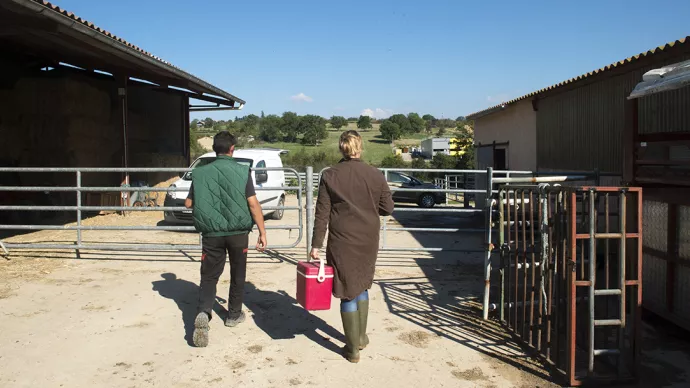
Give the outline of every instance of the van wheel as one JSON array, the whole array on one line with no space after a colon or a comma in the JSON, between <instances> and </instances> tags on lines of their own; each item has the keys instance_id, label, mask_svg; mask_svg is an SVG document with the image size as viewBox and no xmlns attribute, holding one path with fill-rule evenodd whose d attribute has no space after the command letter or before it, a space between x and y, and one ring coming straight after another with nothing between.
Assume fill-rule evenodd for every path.
<instances>
[{"instance_id":1,"label":"van wheel","mask_svg":"<svg viewBox=\"0 0 690 388\"><path fill-rule=\"evenodd\" d=\"M284 209L280 209L274 211L271 216L271 219L276 220L281 220L283 217L284 213ZM285 204L285 198L281 197L279 201L277 206L281 207L286 205Z\"/></svg>"}]
</instances>

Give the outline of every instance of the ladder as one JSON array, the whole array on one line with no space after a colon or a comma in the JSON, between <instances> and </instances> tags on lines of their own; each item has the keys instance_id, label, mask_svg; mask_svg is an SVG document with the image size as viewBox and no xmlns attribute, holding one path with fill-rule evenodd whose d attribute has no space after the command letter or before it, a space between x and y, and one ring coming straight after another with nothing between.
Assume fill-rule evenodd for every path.
<instances>
[{"instance_id":1,"label":"ladder","mask_svg":"<svg viewBox=\"0 0 690 388\"><path fill-rule=\"evenodd\" d=\"M625 305L626 301L626 250L626 191L621 191L619 199L619 233L608 233L608 226L605 234L597 233L597 212L595 196L597 191L590 187L589 192L589 280L589 309L588 374L590 376L594 375L594 363L595 357L610 356L617 357L618 371L619 377L623 372L623 363L620 359L625 341L626 317ZM619 240L618 265L618 288L609 288L597 289L596 278L596 236L605 235L605 238ZM597 298L607 296L618 296L618 317L603 319L595 319L595 307ZM618 330L617 346L615 348L601 349L595 349L595 336L597 328L612 327Z\"/></svg>"}]
</instances>

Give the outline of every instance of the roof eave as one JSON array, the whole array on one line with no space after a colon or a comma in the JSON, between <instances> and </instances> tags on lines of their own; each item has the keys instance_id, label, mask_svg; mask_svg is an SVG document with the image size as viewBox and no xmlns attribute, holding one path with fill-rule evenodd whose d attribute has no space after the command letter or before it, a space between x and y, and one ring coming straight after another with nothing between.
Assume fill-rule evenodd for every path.
<instances>
[{"instance_id":1,"label":"roof eave","mask_svg":"<svg viewBox=\"0 0 690 388\"><path fill-rule=\"evenodd\" d=\"M155 66L168 72L199 87L199 89L208 91L212 93L203 92L201 95L205 95L213 97L212 92L216 96L228 100L228 105L232 106L236 103L240 104L239 109L247 102L202 80L157 58L145 54L132 47L125 42L117 39L114 39L67 16L49 7L41 2L37 2L33 0L10 0L15 4L42 15L70 29L79 33L88 38L96 40L101 43L121 51L131 56Z\"/></svg>"},{"instance_id":2,"label":"roof eave","mask_svg":"<svg viewBox=\"0 0 690 388\"><path fill-rule=\"evenodd\" d=\"M511 104L504 103L503 104L497 105L478 112L466 116L467 119L471 120L475 120L492 114L503 110L509 106Z\"/></svg>"}]
</instances>

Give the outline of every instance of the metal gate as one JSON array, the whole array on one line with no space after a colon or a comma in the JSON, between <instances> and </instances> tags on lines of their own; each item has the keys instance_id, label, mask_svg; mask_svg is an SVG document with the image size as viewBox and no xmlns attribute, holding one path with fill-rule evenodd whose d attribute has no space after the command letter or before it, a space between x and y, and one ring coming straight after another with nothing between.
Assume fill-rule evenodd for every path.
<instances>
[{"instance_id":1,"label":"metal gate","mask_svg":"<svg viewBox=\"0 0 690 388\"><path fill-rule=\"evenodd\" d=\"M638 188L584 187L542 186L503 186L499 188L498 205L499 210L500 288L499 317L508 330L563 376L571 386L587 382L617 382L636 378L640 357L640 318L642 283L642 239L642 191Z\"/></svg>"},{"instance_id":2,"label":"metal gate","mask_svg":"<svg viewBox=\"0 0 690 388\"><path fill-rule=\"evenodd\" d=\"M6 224L0 224L0 230L22 230L26 231L57 230L76 231L76 239L70 243L9 243L0 241L0 248L6 253L11 249L35 249L152 250L162 251L201 250L201 236L197 245L170 244L122 243L85 243L82 238L82 231L161 231L194 232L194 226L166 225L147 226L143 225L111 226L105 225L82 225L85 212L99 212L103 211L122 212L186 212L187 208L172 206L129 206L129 201L124 201L118 206L84 206L83 201L85 193L115 193L124 200L134 193L170 193L189 190L184 188L88 186L82 184L83 176L89 174L121 174L168 173L172 175L192 171L188 168L14 168L0 167L0 173L25 174L72 174L74 186L0 186L0 192L31 193L68 193L72 196L74 205L41 206L37 205L0 205L0 214L19 211L26 212L75 212L76 225ZM289 168L253 168L252 171L282 171L290 175L294 175L297 180L297 186L265 187L255 187L256 191L296 191L297 206L263 206L263 210L277 210L298 211L298 225L265 225L268 230L298 230L297 240L288 245L268 245L268 249L294 248L301 242L303 234L303 203L302 180L296 170Z\"/></svg>"},{"instance_id":3,"label":"metal gate","mask_svg":"<svg viewBox=\"0 0 690 388\"><path fill-rule=\"evenodd\" d=\"M432 195L439 194L443 197L442 203L435 203L443 206L428 208L419 207L413 202L409 202L409 206L400 206L397 202L393 213L430 214L484 215L487 211L484 198L498 192L491 190L492 185L491 180L494 175L519 174L532 174L532 172L522 171L494 171L490 168L483 170L418 169L399 168L380 168L379 170L384 174L394 195L399 194L412 194L423 193ZM388 227L390 216L382 218L380 246L380 251L465 252L483 253L487 250L483 247L472 249L452 249L440 247L411 247L389 246L387 239L387 232L458 233L485 233L487 229L483 226L475 228L398 227ZM390 183L390 175L395 173L422 174L442 174L455 177L455 187L449 188L438 184L439 188L430 188L398 187ZM472 195L476 199L474 207L469 206L469 200L457 201L463 206L446 206L449 194L454 196L459 195L468 196ZM307 207L314 202L309 197L314 188L309 186L312 181L318 186L322 175L328 168L321 170L318 174L318 179L308 179L313 171L308 167L306 180L307 188ZM460 176L472 176L464 181L474 182L479 181L487 181L480 188L465 187L458 184L464 180L456 178ZM306 211L309 216L308 226L313 226L313 206ZM310 236L307 242L311 242Z\"/></svg>"}]
</instances>

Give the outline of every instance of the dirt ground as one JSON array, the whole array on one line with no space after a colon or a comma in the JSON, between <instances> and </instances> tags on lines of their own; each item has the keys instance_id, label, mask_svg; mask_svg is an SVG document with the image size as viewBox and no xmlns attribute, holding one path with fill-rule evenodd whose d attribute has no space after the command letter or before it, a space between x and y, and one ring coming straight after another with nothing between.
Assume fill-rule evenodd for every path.
<instances>
[{"instance_id":1,"label":"dirt ground","mask_svg":"<svg viewBox=\"0 0 690 388\"><path fill-rule=\"evenodd\" d=\"M191 346L199 273L199 252L82 252L77 256L74 251L13 251L8 260L0 259L0 387L95 387L177 387L241 385L247 387L327 386L334 387L556 387L548 373L528 358L499 325L479 319L482 278L481 254L472 253L381 252L371 293L370 346L363 352L360 364L349 364L338 354L343 341L336 299L330 311L308 313L295 302L295 263L307 256L304 239L297 248L250 253L245 298L246 322L233 329L224 327L221 318L225 312L229 275L227 267L219 286L215 317L211 321L210 346L200 349ZM686 374L690 361L685 340L649 326L645 327L645 384L640 386L688 387ZM199 242L196 233L150 232L84 232L85 242L147 242L185 244ZM422 237L398 231L387 235L388 244L409 247L431 244L458 249L480 245L481 235L453 239L440 235ZM85 224L156 224L163 218L159 212L124 217L113 215L90 218ZM47 241L74 241L74 231L46 231L8 238L6 242ZM298 239L298 231L269 231L269 244L290 244ZM269 221L268 225L297 225L297 212L289 210L282 221Z\"/></svg>"}]
</instances>

